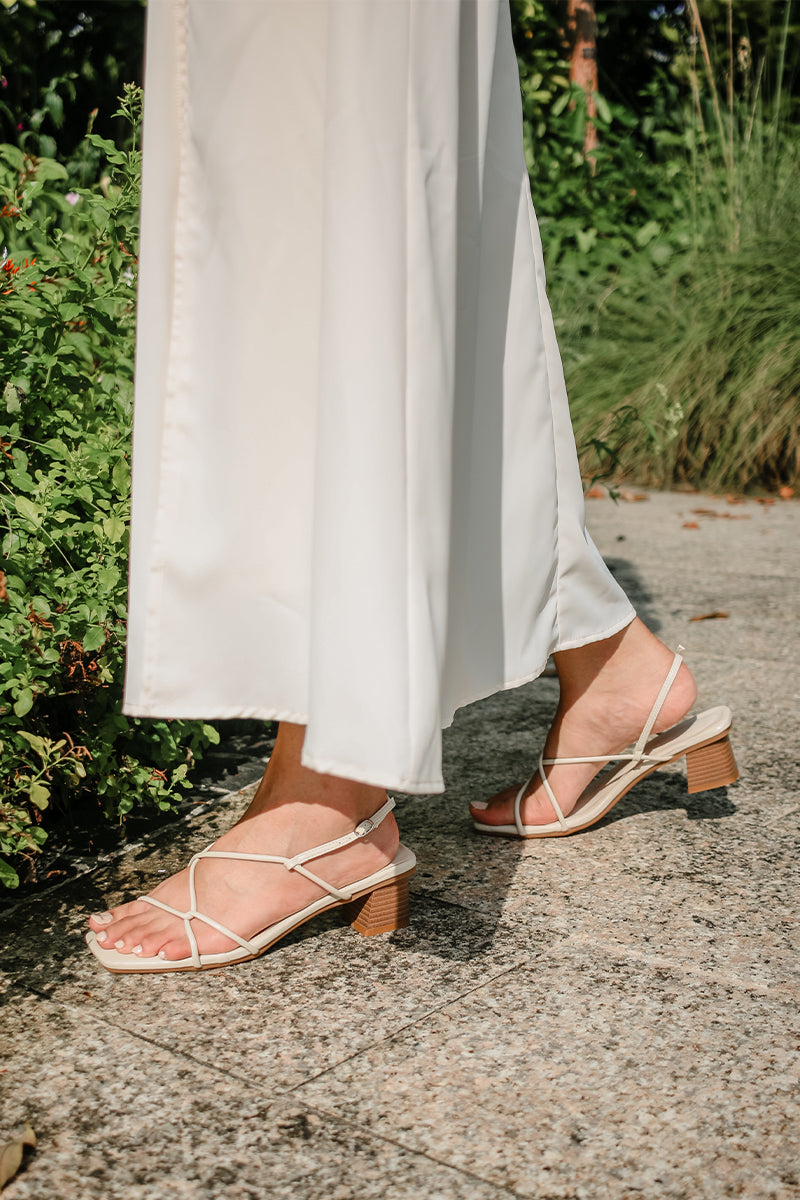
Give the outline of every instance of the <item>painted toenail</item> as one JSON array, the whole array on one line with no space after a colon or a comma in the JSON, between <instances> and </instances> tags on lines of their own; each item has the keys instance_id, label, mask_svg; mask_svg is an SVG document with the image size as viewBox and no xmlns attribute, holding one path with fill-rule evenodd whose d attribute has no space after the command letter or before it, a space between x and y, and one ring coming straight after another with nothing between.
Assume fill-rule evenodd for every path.
<instances>
[{"instance_id":1,"label":"painted toenail","mask_svg":"<svg viewBox=\"0 0 800 1200\"><path fill-rule=\"evenodd\" d=\"M142 952L142 947L141 945L137 945L132 948L132 953L135 954L141 954Z\"/></svg>"},{"instance_id":2,"label":"painted toenail","mask_svg":"<svg viewBox=\"0 0 800 1200\"><path fill-rule=\"evenodd\" d=\"M125 944L124 940L119 940L114 943L116 949L120 950L124 948Z\"/></svg>"},{"instance_id":3,"label":"painted toenail","mask_svg":"<svg viewBox=\"0 0 800 1200\"><path fill-rule=\"evenodd\" d=\"M101 931L100 933L96 935L96 939L98 942L103 943L107 941L108 936L105 931Z\"/></svg>"},{"instance_id":4,"label":"painted toenail","mask_svg":"<svg viewBox=\"0 0 800 1200\"><path fill-rule=\"evenodd\" d=\"M112 921L114 916L109 912L104 912L99 914L95 914L93 919L98 922L102 924L106 924Z\"/></svg>"},{"instance_id":5,"label":"painted toenail","mask_svg":"<svg viewBox=\"0 0 800 1200\"><path fill-rule=\"evenodd\" d=\"M471 802L471 807L476 810L481 811L486 810L489 806L487 801L480 800Z\"/></svg>"}]
</instances>

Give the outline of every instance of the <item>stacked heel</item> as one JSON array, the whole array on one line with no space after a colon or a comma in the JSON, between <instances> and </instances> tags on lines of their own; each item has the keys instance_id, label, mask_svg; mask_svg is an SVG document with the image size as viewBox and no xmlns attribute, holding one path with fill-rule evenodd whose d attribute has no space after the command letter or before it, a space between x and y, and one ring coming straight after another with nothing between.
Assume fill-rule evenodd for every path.
<instances>
[{"instance_id":1,"label":"stacked heel","mask_svg":"<svg viewBox=\"0 0 800 1200\"><path fill-rule=\"evenodd\" d=\"M728 735L707 745L688 751L686 757L688 793L696 793L727 785L733 782L740 776Z\"/></svg>"},{"instance_id":2,"label":"stacked heel","mask_svg":"<svg viewBox=\"0 0 800 1200\"><path fill-rule=\"evenodd\" d=\"M404 928L409 925L409 901L408 876L385 885L368 894L350 902L345 907L345 914L352 927L364 936L371 936Z\"/></svg>"}]
</instances>

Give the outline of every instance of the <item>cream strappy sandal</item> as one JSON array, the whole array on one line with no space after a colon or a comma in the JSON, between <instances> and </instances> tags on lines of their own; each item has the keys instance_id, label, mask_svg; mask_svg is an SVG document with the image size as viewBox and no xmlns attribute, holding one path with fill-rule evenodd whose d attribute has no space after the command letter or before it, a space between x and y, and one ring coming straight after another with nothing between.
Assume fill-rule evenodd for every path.
<instances>
[{"instance_id":1,"label":"cream strappy sandal","mask_svg":"<svg viewBox=\"0 0 800 1200\"><path fill-rule=\"evenodd\" d=\"M545 759L540 755L537 771L518 791L514 804L514 824L490 825L473 819L474 828L482 833L525 838L563 836L585 828L597 822L641 779L663 766L686 756L688 793L695 793L730 784L738 778L739 773L728 736L732 722L732 714L728 706L718 706L686 718L666 731L651 737L653 727L683 660L680 653L676 653L669 672L651 710L641 734L631 751L622 754ZM592 781L569 816L564 816L547 778L545 767L559 764L620 762L620 766L610 774L602 774ZM523 825L520 814L522 800L538 773L557 818L556 822L534 825Z\"/></svg>"},{"instance_id":2,"label":"cream strappy sandal","mask_svg":"<svg viewBox=\"0 0 800 1200\"><path fill-rule=\"evenodd\" d=\"M415 854L401 844L392 862L377 872L340 890L309 870L304 864L364 837L377 827L396 805L390 798L372 817L360 823L353 832L289 858L279 856L220 851L209 848L192 857L189 867L189 909L183 912L147 895L139 898L183 920L187 939L191 947L191 957L179 960L168 960L157 957L144 958L104 948L92 930L86 936L87 945L100 963L112 973L125 973L191 971L223 966L256 958L293 930L321 912L340 906L346 906L346 914L353 927L365 936L394 931L409 925L408 881L416 866ZM197 909L195 875L198 862L209 858L217 858L281 864L289 871L297 871L326 891L325 895L303 909L268 927L250 939L245 939ZM238 944L238 948L224 953L200 954L192 925L193 921L199 921L215 929Z\"/></svg>"}]
</instances>

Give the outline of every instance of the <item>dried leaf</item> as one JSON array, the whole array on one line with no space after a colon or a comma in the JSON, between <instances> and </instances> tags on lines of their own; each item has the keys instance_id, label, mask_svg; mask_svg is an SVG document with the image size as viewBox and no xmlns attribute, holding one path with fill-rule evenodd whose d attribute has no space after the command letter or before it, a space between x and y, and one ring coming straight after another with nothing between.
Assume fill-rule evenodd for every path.
<instances>
[{"instance_id":1,"label":"dried leaf","mask_svg":"<svg viewBox=\"0 0 800 1200\"><path fill-rule=\"evenodd\" d=\"M585 492L585 497L589 499L605 499L607 496L605 489L598 485L594 485Z\"/></svg>"},{"instance_id":2,"label":"dried leaf","mask_svg":"<svg viewBox=\"0 0 800 1200\"><path fill-rule=\"evenodd\" d=\"M733 514L705 508L698 508L691 510L694 514L708 517L728 519L749 519L749 514Z\"/></svg>"},{"instance_id":3,"label":"dried leaf","mask_svg":"<svg viewBox=\"0 0 800 1200\"><path fill-rule=\"evenodd\" d=\"M25 1130L21 1137L13 1141L0 1146L0 1191L16 1175L22 1162L25 1148L36 1148L36 1136L30 1124L26 1124Z\"/></svg>"},{"instance_id":4,"label":"dried leaf","mask_svg":"<svg viewBox=\"0 0 800 1200\"><path fill-rule=\"evenodd\" d=\"M729 617L729 613L722 611L712 611L707 613L696 615L688 619L692 622L715 619L725 619Z\"/></svg>"},{"instance_id":5,"label":"dried leaf","mask_svg":"<svg viewBox=\"0 0 800 1200\"><path fill-rule=\"evenodd\" d=\"M725 494L725 501L730 505L741 505L746 503L744 499L731 494Z\"/></svg>"},{"instance_id":6,"label":"dried leaf","mask_svg":"<svg viewBox=\"0 0 800 1200\"><path fill-rule=\"evenodd\" d=\"M9 598L6 586L6 579L5 572L0 571L0 601L8 602Z\"/></svg>"},{"instance_id":7,"label":"dried leaf","mask_svg":"<svg viewBox=\"0 0 800 1200\"><path fill-rule=\"evenodd\" d=\"M765 506L774 505L775 501L774 497L757 497L756 502Z\"/></svg>"},{"instance_id":8,"label":"dried leaf","mask_svg":"<svg viewBox=\"0 0 800 1200\"><path fill-rule=\"evenodd\" d=\"M781 499L787 500L791 499L794 495L794 489L787 485L783 485L785 486L780 487L779 492Z\"/></svg>"},{"instance_id":9,"label":"dried leaf","mask_svg":"<svg viewBox=\"0 0 800 1200\"><path fill-rule=\"evenodd\" d=\"M648 494L640 492L635 492L627 490L620 491L620 499L626 502L634 502L647 501L649 498Z\"/></svg>"},{"instance_id":10,"label":"dried leaf","mask_svg":"<svg viewBox=\"0 0 800 1200\"><path fill-rule=\"evenodd\" d=\"M682 528L695 530L699 529L699 524L696 522L687 521L682 524Z\"/></svg>"}]
</instances>

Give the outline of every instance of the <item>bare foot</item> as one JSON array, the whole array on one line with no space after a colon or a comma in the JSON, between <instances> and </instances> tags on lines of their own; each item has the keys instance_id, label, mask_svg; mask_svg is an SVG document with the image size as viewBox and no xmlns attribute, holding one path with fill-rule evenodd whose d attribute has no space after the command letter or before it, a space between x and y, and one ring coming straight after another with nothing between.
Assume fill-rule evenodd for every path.
<instances>
[{"instance_id":1,"label":"bare foot","mask_svg":"<svg viewBox=\"0 0 800 1200\"><path fill-rule=\"evenodd\" d=\"M555 655L561 688L559 703L545 745L544 758L588 756L621 753L639 737L673 660L673 654L637 618L617 636ZM552 765L546 769L548 781L565 816L571 813L589 783L602 767L602 763ZM654 732L664 731L681 720L692 707L698 690L690 670L682 664L655 723ZM476 802L469 807L473 817L482 823L495 825L514 824L514 803L520 783L493 796L488 802ZM528 786L520 808L521 821L526 825L549 824L558 819L537 772Z\"/></svg>"},{"instance_id":2,"label":"bare foot","mask_svg":"<svg viewBox=\"0 0 800 1200\"><path fill-rule=\"evenodd\" d=\"M283 723L263 781L245 815L215 843L214 849L289 857L353 831L359 822L373 815L387 799L383 790L316 773L299 766L304 728ZM197 909L247 939L326 895L325 890L295 871L287 871L283 865L212 859L201 861L196 870ZM191 951L182 920L144 901L134 901L90 918L90 926L105 947L143 957L159 956L171 961L190 957ZM365 837L308 863L309 870L336 887L344 887L377 871L393 860L400 841L394 815L389 814L380 825ZM189 908L188 867L158 885L149 895L183 912ZM233 949L238 944L199 920L192 923L200 954L217 954Z\"/></svg>"}]
</instances>

